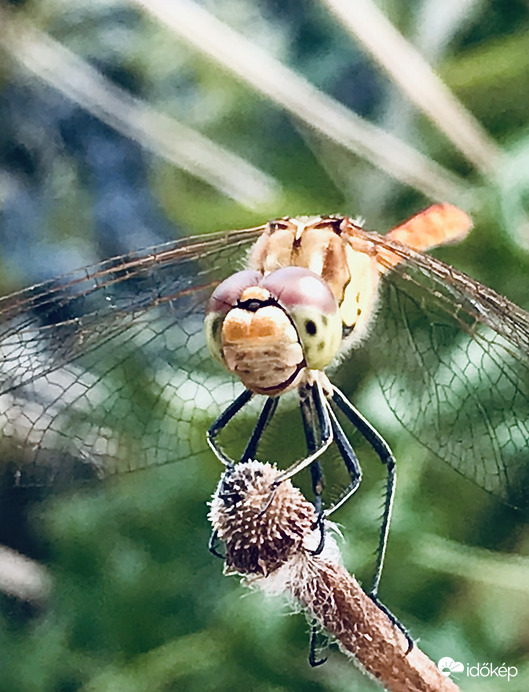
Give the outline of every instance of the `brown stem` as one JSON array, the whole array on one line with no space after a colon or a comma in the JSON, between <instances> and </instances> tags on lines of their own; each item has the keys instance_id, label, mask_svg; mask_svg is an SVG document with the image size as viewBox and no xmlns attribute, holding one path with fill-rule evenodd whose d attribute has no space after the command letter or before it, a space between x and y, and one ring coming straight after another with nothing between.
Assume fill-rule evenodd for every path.
<instances>
[{"instance_id":1,"label":"brown stem","mask_svg":"<svg viewBox=\"0 0 529 692\"><path fill-rule=\"evenodd\" d=\"M389 618L366 594L352 575L342 566L332 561L313 557L298 579L291 581L290 594L299 601L336 640L344 653L352 655L365 671L380 682L385 688L394 692L428 692L432 691L456 692L459 688L439 671L437 667L415 644L408 654L408 643L401 631L396 628Z\"/></svg>"}]
</instances>

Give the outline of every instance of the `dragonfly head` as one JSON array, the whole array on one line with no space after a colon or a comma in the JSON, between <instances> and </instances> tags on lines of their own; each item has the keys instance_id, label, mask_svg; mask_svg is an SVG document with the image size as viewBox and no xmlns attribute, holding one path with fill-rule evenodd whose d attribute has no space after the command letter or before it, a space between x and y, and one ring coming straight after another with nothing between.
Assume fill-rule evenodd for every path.
<instances>
[{"instance_id":1,"label":"dragonfly head","mask_svg":"<svg viewBox=\"0 0 529 692\"><path fill-rule=\"evenodd\" d=\"M340 347L342 335L342 323L336 300L325 282L310 270L299 267L284 267L263 277L259 272L248 270L234 274L217 287L208 304L205 325L207 343L213 355L231 372L237 375L247 388L255 392L273 396L292 388L298 384L305 369L321 370L331 362Z\"/></svg>"}]
</instances>

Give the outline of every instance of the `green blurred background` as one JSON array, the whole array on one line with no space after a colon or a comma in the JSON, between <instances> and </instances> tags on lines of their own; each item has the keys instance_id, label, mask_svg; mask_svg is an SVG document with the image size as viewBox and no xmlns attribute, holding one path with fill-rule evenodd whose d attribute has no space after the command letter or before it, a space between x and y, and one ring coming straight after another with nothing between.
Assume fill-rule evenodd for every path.
<instances>
[{"instance_id":1,"label":"green blurred background","mask_svg":"<svg viewBox=\"0 0 529 692\"><path fill-rule=\"evenodd\" d=\"M249 226L277 216L334 212L365 216L370 229L386 230L431 202L431 197L291 118L274 103L189 46L135 3L108 0L97 2L2 2L2 25L12 33L3 41L0 68L0 196L0 283L5 293L93 261L188 234ZM210 453L199 460L117 478L95 487L62 493L41 489L7 495L2 511L18 523L0 528L2 541L40 561L51 578L51 594L41 603L1 596L0 689L8 691L199 690L305 691L374 690L378 688L332 647L327 665L311 670L306 660L309 627L303 615L290 616L291 607L242 589L237 579L222 577L222 563L208 553L207 501L219 478L220 466ZM529 81L529 8L526 1L385 2L378 5L406 37L434 64L437 72L494 139L503 157L490 156L481 168L443 135L438 125L419 112L321 1L218 0L202 3L214 15L359 115L391 132L443 168L442 178L473 217L476 231L461 245L436 254L528 309ZM381 596L435 661L446 655L463 662L518 666L516 680L459 679L462 690L526 690L529 685L529 533L524 516L498 502L444 466L433 462L392 420L378 422L399 458L398 492ZM58 67L44 83L22 54L26 44L16 40L20 18L50 36L143 102L210 138L267 175L259 185L226 195L222 176L217 188L178 166L178 151L171 161L153 152L148 135L126 136L128 106L117 116L119 133L57 90ZM382 500L380 473L336 517L344 533L343 553L348 568L369 583Z\"/></svg>"}]
</instances>

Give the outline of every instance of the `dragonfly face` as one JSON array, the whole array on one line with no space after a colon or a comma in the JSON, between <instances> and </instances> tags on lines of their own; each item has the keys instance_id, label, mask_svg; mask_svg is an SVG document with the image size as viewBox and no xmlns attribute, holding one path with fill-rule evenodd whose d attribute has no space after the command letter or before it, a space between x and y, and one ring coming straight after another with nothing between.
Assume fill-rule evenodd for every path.
<instances>
[{"instance_id":1,"label":"dragonfly face","mask_svg":"<svg viewBox=\"0 0 529 692\"><path fill-rule=\"evenodd\" d=\"M275 395L286 391L298 385L308 369L322 369L331 362L340 347L342 332L342 324L337 303L330 289L322 279L306 268L292 266L278 269L264 276L260 272L244 271L234 275L222 283L215 291L208 304L205 324L207 341L213 354L252 391L259 394Z\"/></svg>"}]
</instances>

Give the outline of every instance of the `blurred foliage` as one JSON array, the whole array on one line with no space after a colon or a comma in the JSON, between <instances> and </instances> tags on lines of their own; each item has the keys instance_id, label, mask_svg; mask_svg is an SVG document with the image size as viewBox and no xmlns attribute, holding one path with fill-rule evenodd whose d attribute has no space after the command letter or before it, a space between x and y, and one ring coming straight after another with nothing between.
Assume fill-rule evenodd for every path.
<instances>
[{"instance_id":1,"label":"blurred foliage","mask_svg":"<svg viewBox=\"0 0 529 692\"><path fill-rule=\"evenodd\" d=\"M429 203L425 198L293 123L284 113L184 46L131 2L6 2L123 87L269 172L282 184L283 196L268 207L251 211L141 148L27 73L5 55L0 63L0 196L0 256L4 292L99 259L186 234L261 223L265 218L318 212L363 214L369 228L386 229ZM7 692L177 690L327 691L379 689L333 649L325 666L311 670L306 662L308 626L303 616L285 617L290 608L266 601L258 592L244 595L236 579L222 579L222 563L208 553L207 503L221 469L210 454L198 463L151 470L52 497L47 489L17 490L1 505L0 540L41 560L54 578L50 601L35 607L3 596L0 635L0 688ZM519 513L499 503L447 468L433 464L369 396L369 381L361 382L360 407L375 418L399 458L398 495L381 595L433 659L451 655L455 660L519 666L516 680L460 679L462 690L526 690L529 683L528 527ZM506 154L494 180L482 180L430 123L414 113L404 137L414 146L467 177L479 190L472 201L476 230L462 246L442 250L438 255L528 308L528 208L529 14L526 2L483 1L469 4L469 16L440 59L436 70L504 148ZM393 87L318 2L220 0L205 3L213 12L360 114L380 122ZM380 516L382 476L367 469L365 486L335 519L343 526L345 562L367 584L370 578ZM402 30L411 29L418 2L383 3Z\"/></svg>"}]
</instances>

